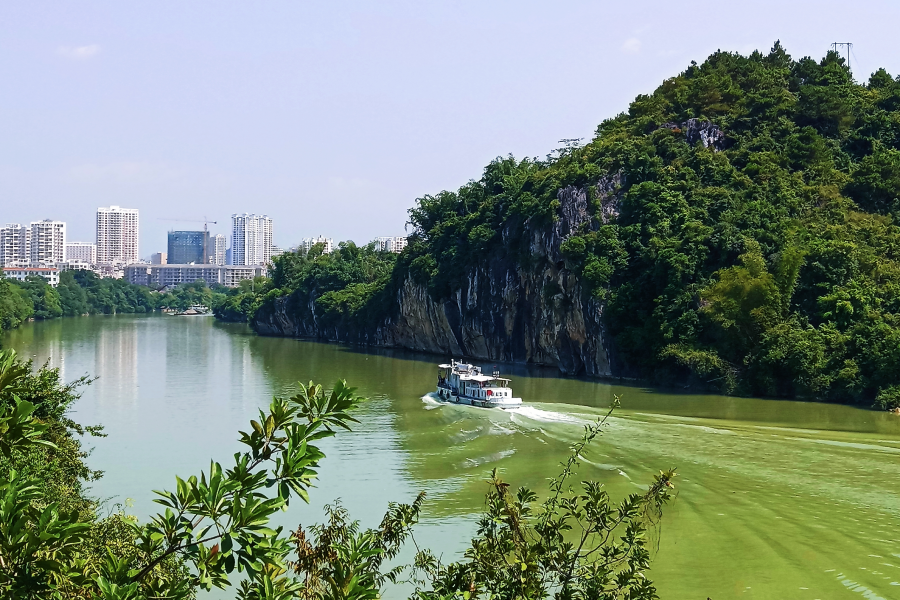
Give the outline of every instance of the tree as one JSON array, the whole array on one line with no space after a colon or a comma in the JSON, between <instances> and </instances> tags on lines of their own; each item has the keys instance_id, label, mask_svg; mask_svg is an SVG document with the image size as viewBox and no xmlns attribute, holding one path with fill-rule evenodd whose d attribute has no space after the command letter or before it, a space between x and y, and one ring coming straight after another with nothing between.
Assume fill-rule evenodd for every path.
<instances>
[{"instance_id":1,"label":"tree","mask_svg":"<svg viewBox=\"0 0 900 600\"><path fill-rule=\"evenodd\" d=\"M11 281L0 276L0 331L14 329L33 315L34 311L30 296L26 291Z\"/></svg>"},{"instance_id":2,"label":"tree","mask_svg":"<svg viewBox=\"0 0 900 600\"><path fill-rule=\"evenodd\" d=\"M60 298L55 288L51 287L44 278L36 275L29 275L24 282L17 284L24 289L30 297L32 305L34 308L34 317L38 319L50 319L62 316L62 309L60 303Z\"/></svg>"}]
</instances>

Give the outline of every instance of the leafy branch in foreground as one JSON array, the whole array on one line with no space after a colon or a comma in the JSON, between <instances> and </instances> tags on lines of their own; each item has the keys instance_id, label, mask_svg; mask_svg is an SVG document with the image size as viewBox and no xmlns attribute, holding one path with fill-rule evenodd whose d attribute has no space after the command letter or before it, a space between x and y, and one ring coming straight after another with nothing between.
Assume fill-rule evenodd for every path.
<instances>
[{"instance_id":1,"label":"leafy branch in foreground","mask_svg":"<svg viewBox=\"0 0 900 600\"><path fill-rule=\"evenodd\" d=\"M522 486L514 494L494 469L489 480L490 489L486 498L486 511L480 520L477 532L463 560L445 565L429 551L418 552L416 565L432 590L416 592L418 600L444 600L449 598L534 599L552 597L559 600L592 599L657 599L654 584L645 576L651 561L646 539L648 528L657 524L664 506L672 497L674 470L659 472L645 494L632 494L615 506L600 482L584 481L578 490L568 484L584 450L601 432L620 400L616 397L613 405L605 416L586 426L581 440L575 445L560 474L550 481L550 496L535 509L537 494Z\"/></svg>"},{"instance_id":2,"label":"leafy branch in foreground","mask_svg":"<svg viewBox=\"0 0 900 600\"><path fill-rule=\"evenodd\" d=\"M227 587L233 571L247 572L237 594L242 598L294 598L302 585L286 575L290 540L268 524L272 514L287 506L294 494L306 501L323 453L314 443L356 422L348 413L363 401L341 380L329 393L311 382L290 399L276 398L240 438L248 450L234 455L234 464L229 470L214 462L207 473L178 480L175 492L156 492L165 510L143 525L120 514L95 522L87 522L43 496L38 478L21 476L14 468L0 478L0 596L19 598L102 598L106 600L191 599L198 588ZM37 445L56 447L42 438L49 426L33 416L35 405L12 396L12 402L0 407L0 458L15 459L21 451ZM0 355L0 391L15 390L30 374L11 352Z\"/></svg>"},{"instance_id":3,"label":"leafy branch in foreground","mask_svg":"<svg viewBox=\"0 0 900 600\"><path fill-rule=\"evenodd\" d=\"M156 492L160 497L155 501L166 507L165 512L157 515L139 530L136 543L143 555L143 566L117 572L114 584L129 590L137 590L143 585L154 587L153 568L169 556L177 556L193 567L197 573L192 583L203 589L229 586L228 576L236 570L249 574L240 586L243 597L268 597L276 591L289 595L296 592L299 584L286 579L286 557L290 549L289 538L281 536L281 530L268 527L271 516L288 505L293 494L308 502L308 490L316 476L319 462L325 456L313 442L335 435L335 428L347 428L356 420L347 413L362 401L340 380L329 394L311 382L290 399L274 398L267 414L260 410L259 421L251 421L251 432L241 432L240 441L248 447L248 451L234 454L234 466L224 471L219 463L212 463L208 473L177 480L177 491ZM180 593L180 588L172 589L168 582L156 582L167 594Z\"/></svg>"},{"instance_id":4,"label":"leafy branch in foreground","mask_svg":"<svg viewBox=\"0 0 900 600\"><path fill-rule=\"evenodd\" d=\"M358 521L350 521L348 512L338 503L326 508L329 523L310 527L309 534L301 527L292 535L298 560L291 563L291 569L302 576L303 586L298 597L307 600L327 599L361 600L379 598L381 589L388 583L397 583L406 566L400 565L382 573L383 564L396 558L406 540L411 537L413 525L417 522L425 494L421 492L411 504L391 503L378 528L361 531Z\"/></svg>"}]
</instances>

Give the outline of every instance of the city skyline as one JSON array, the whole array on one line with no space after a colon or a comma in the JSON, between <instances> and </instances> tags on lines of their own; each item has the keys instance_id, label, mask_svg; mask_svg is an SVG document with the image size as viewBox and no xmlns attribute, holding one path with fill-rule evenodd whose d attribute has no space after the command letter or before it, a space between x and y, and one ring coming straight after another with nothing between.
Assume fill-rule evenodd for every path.
<instances>
[{"instance_id":1,"label":"city skyline","mask_svg":"<svg viewBox=\"0 0 900 600\"><path fill-rule=\"evenodd\" d=\"M9 261L20 263L42 263L51 264L74 260L88 264L112 263L127 264L152 263L152 256L167 255L170 263L173 259L172 245L172 233L208 234L208 260L205 264L226 265L226 255L231 253L235 228L234 217L265 219L268 224L262 228L268 238L266 254L266 261L286 251L301 249L307 251L318 242L324 244L324 252L329 253L342 241L352 241L358 245L373 243L382 251L400 252L406 245L406 236L376 236L369 240L342 240L322 235L296 238L292 243L280 246L272 242L274 228L272 219L266 216L247 213L232 216L232 231L230 235L199 229L169 229L166 243L149 242L150 248L140 248L140 209L115 206L105 208L101 207L96 209L94 236L87 236L95 241L73 240L67 234L68 223L59 220L44 219L26 224L8 223L0 225L0 266ZM101 228L107 228L112 214L118 220L115 227L121 227L123 218L134 218L131 247L136 249L136 260L102 259L108 255L101 247L100 238L109 234L101 233ZM47 242L33 241L32 231L46 229L51 226L59 229L60 233L56 239L55 254L44 256L49 250L36 251L35 244L43 248ZM38 235L33 240L41 240Z\"/></svg>"}]
</instances>

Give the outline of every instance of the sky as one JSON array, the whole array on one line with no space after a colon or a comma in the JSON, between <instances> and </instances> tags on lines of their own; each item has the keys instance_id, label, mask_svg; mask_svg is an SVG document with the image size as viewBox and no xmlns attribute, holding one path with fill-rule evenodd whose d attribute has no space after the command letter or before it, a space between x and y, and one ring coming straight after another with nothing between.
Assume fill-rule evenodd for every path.
<instances>
[{"instance_id":1,"label":"sky","mask_svg":"<svg viewBox=\"0 0 900 600\"><path fill-rule=\"evenodd\" d=\"M456 188L480 176L485 165L498 156L546 156L566 138L591 138L599 122L626 110L630 101L718 49L745 53L768 50L778 38L792 56L821 58L833 42L854 42L850 65L859 81L881 66L900 74L896 27L900 20L900 1L815 2L593 1L304 1L228 2L155 0L151 2L6 0L0 4L0 221L23 223L48 218L67 221L69 240L93 241L96 207L114 205L141 209L141 256L165 250L168 229L199 229L206 218L211 232L229 233L231 213L252 212L273 217L275 243L286 248L303 238L321 235L363 243L382 235L403 235L408 210L419 196Z\"/></svg>"}]
</instances>

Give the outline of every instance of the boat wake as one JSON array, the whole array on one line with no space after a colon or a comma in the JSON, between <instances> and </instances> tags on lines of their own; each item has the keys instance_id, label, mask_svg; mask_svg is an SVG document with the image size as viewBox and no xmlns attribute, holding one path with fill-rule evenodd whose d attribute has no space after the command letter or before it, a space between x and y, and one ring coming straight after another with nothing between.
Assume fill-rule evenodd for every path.
<instances>
[{"instance_id":1,"label":"boat wake","mask_svg":"<svg viewBox=\"0 0 900 600\"><path fill-rule=\"evenodd\" d=\"M480 411L488 410L497 414L508 414L513 422L523 419L534 422L584 425L591 421L579 417L555 411L541 409L533 406L526 405L505 409L488 409L450 402L440 399L437 393L432 392L422 396L421 400L425 405L426 410L432 410L445 405L466 408L475 408Z\"/></svg>"},{"instance_id":2,"label":"boat wake","mask_svg":"<svg viewBox=\"0 0 900 600\"><path fill-rule=\"evenodd\" d=\"M521 406L521 407L510 409L507 412L515 416L519 416L532 421L536 421L548 423L555 423L586 424L588 421L575 416L553 411L544 410L531 406Z\"/></svg>"},{"instance_id":3,"label":"boat wake","mask_svg":"<svg viewBox=\"0 0 900 600\"><path fill-rule=\"evenodd\" d=\"M426 410L432 410L438 408L442 405L447 403L440 400L438 394L433 392L425 395L421 397L421 401L426 404Z\"/></svg>"}]
</instances>

